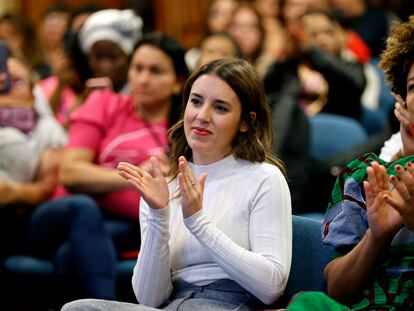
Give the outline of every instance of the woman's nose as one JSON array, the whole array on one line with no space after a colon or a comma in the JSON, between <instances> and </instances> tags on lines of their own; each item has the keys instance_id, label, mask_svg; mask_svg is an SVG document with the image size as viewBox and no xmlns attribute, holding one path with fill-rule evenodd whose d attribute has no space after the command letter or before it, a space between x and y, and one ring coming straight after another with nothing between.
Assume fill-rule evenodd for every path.
<instances>
[{"instance_id":1,"label":"woman's nose","mask_svg":"<svg viewBox=\"0 0 414 311\"><path fill-rule=\"evenodd\" d=\"M198 119L205 122L209 122L211 118L211 110L209 106L210 105L204 104L199 110L197 115L197 119Z\"/></svg>"}]
</instances>

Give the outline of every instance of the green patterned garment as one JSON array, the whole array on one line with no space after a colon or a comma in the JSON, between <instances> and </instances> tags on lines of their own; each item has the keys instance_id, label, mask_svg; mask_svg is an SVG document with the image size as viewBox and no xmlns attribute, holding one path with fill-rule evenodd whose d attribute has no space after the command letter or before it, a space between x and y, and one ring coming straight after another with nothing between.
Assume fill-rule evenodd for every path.
<instances>
[{"instance_id":1,"label":"green patterned garment","mask_svg":"<svg viewBox=\"0 0 414 311\"><path fill-rule=\"evenodd\" d=\"M370 153L362 156L348 164L337 178L327 210L322 229L323 242L336 248L335 256L341 256L350 251L363 237L368 227L365 202L365 196L362 183L367 177L366 169L374 160L386 167L388 175L396 175L395 166L399 164L405 167L407 162L414 162L414 156L407 157L391 163L385 162L374 154ZM370 286L366 288L363 299L358 303L349 307L353 310L414 310L414 233L404 226L394 238L389 248L384 251L373 274L373 281Z\"/></svg>"}]
</instances>

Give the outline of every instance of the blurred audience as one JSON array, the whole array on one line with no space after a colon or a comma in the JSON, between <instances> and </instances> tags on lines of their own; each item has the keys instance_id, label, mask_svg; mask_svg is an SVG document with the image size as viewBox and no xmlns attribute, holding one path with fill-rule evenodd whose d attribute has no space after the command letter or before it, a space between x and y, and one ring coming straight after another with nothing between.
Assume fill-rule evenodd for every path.
<instances>
[{"instance_id":1,"label":"blurred audience","mask_svg":"<svg viewBox=\"0 0 414 311\"><path fill-rule=\"evenodd\" d=\"M203 29L204 34L203 35L202 42L208 36L213 34L226 32L231 20L232 14L235 9L238 5L238 0L212 0L209 4L205 18L205 29ZM199 59L200 55L200 46L198 46L190 48L186 53L185 57L188 68L192 71L197 68L197 63ZM200 45L203 43L200 41Z\"/></svg>"},{"instance_id":2,"label":"blurred audience","mask_svg":"<svg viewBox=\"0 0 414 311\"><path fill-rule=\"evenodd\" d=\"M28 220L33 209L39 204L51 197L58 181L58 164L61 154L61 148L66 142L66 135L64 129L58 124L54 118L42 113L44 103L32 93L31 71L24 63L15 58L9 58L7 64L10 81L10 91L0 94L0 208L0 258L2 262L6 255L27 251L26 246ZM0 84L2 90L6 79L2 74Z\"/></svg>"},{"instance_id":3,"label":"blurred audience","mask_svg":"<svg viewBox=\"0 0 414 311\"><path fill-rule=\"evenodd\" d=\"M223 58L236 57L240 57L240 49L238 45L234 39L229 35L226 32L220 33L212 34L206 37L201 44L200 55L197 64L197 68L198 68L211 61L216 59Z\"/></svg>"},{"instance_id":4,"label":"blurred audience","mask_svg":"<svg viewBox=\"0 0 414 311\"><path fill-rule=\"evenodd\" d=\"M115 267L114 260L126 252L136 251L140 248L139 207L139 196L118 173L116 167L120 161L127 161L139 166L145 170L150 170L149 158L154 155L160 160L164 174L169 170L167 132L170 125L175 123L181 113L178 99L182 84L188 73L185 63L183 50L175 40L167 36L157 33L145 36L139 41L133 51L128 77L131 88L129 95L121 95L108 89L95 91L90 94L85 103L72 114L69 130L69 143L61 160L60 179L65 188L60 187L55 194L56 198L39 207L33 215L30 228L30 246L33 254L47 258L55 258L58 273L70 273L79 277L86 297L115 298ZM108 240L101 232L104 225L112 240ZM61 300L73 298L68 293ZM68 243L69 247L61 249ZM95 260L99 253L99 261Z\"/></svg>"},{"instance_id":5,"label":"blurred audience","mask_svg":"<svg viewBox=\"0 0 414 311\"><path fill-rule=\"evenodd\" d=\"M243 2L233 11L232 18L227 31L233 37L240 47L242 58L252 63L261 77L266 72L267 68L271 61L270 56L264 50L265 30L262 17L252 5L247 2Z\"/></svg>"},{"instance_id":6,"label":"blurred audience","mask_svg":"<svg viewBox=\"0 0 414 311\"><path fill-rule=\"evenodd\" d=\"M48 71L48 66L45 60L40 41L33 29L33 25L30 24L24 16L16 12L11 13L6 13L0 16L0 38L7 42L9 48L14 57L24 62L29 68L32 75L33 73L33 81L35 81L43 76L44 72Z\"/></svg>"},{"instance_id":7,"label":"blurred audience","mask_svg":"<svg viewBox=\"0 0 414 311\"><path fill-rule=\"evenodd\" d=\"M71 32L66 35L66 54L61 57L55 68L55 75L39 82L38 87L42 94L49 100L52 112L63 125L67 127L70 115L74 109L81 105L91 90L97 88L110 88L117 92L128 93L127 79L128 63L135 43L141 36L142 20L130 10L121 10L109 9L95 12L87 11L82 11L81 16L90 15L85 21L79 32ZM116 29L120 26L124 30L120 32ZM74 14L72 21L77 21Z\"/></svg>"},{"instance_id":8,"label":"blurred audience","mask_svg":"<svg viewBox=\"0 0 414 311\"><path fill-rule=\"evenodd\" d=\"M41 74L41 78L45 78L55 73L56 67L60 61L64 56L64 35L67 29L70 15L70 9L68 6L61 4L52 4L45 12L40 22L38 33L44 54L45 60L48 65Z\"/></svg>"}]
</instances>

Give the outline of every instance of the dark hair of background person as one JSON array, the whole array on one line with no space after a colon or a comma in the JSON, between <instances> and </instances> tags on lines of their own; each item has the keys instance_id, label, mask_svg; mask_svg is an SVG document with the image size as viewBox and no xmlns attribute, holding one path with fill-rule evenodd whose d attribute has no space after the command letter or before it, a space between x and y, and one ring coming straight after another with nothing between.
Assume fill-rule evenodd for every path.
<instances>
[{"instance_id":1,"label":"dark hair of background person","mask_svg":"<svg viewBox=\"0 0 414 311\"><path fill-rule=\"evenodd\" d=\"M31 69L36 71L37 67L44 65L44 56L36 34L32 25L30 25L26 18L22 14L12 12L8 12L0 16L0 23L7 22L11 24L15 29L19 33L23 36L22 56L26 59L22 59Z\"/></svg>"},{"instance_id":2,"label":"dark hair of background person","mask_svg":"<svg viewBox=\"0 0 414 311\"><path fill-rule=\"evenodd\" d=\"M189 71L184 58L185 54L183 49L176 39L162 33L158 32L152 32L144 35L136 44L133 50L134 51L132 54L142 45L150 45L155 47L159 49L167 55L171 60L178 80L184 82L187 78L189 74ZM180 96L174 96L172 100L172 104L170 112L169 124L169 128L178 121L181 116L182 112L182 107L180 103Z\"/></svg>"},{"instance_id":3,"label":"dark hair of background person","mask_svg":"<svg viewBox=\"0 0 414 311\"><path fill-rule=\"evenodd\" d=\"M273 140L273 132L271 124L270 113L269 108L261 81L254 68L249 62L241 59L233 58L213 60L203 66L192 74L186 82L182 90L183 95L182 100L184 108L189 100L192 87L195 81L200 77L207 74L216 76L224 81L236 94L241 104L241 122L245 122L250 128L245 132L238 132L233 142L233 152L236 158L254 162L266 162L274 164L285 174L285 168L282 162L272 154L271 148ZM185 137L183 120L181 120L170 129L169 136L169 141L172 146L171 151L171 161L172 165L170 174L170 178L175 178L178 173L178 158L183 155L189 160L192 158L192 152ZM251 112L255 112L256 116L254 120L252 119Z\"/></svg>"},{"instance_id":4,"label":"dark hair of background person","mask_svg":"<svg viewBox=\"0 0 414 311\"><path fill-rule=\"evenodd\" d=\"M52 13L59 12L65 12L69 14L71 13L71 8L68 6L64 4L60 3L55 3L51 5L43 12L43 18Z\"/></svg>"},{"instance_id":5,"label":"dark hair of background person","mask_svg":"<svg viewBox=\"0 0 414 311\"><path fill-rule=\"evenodd\" d=\"M73 85L74 91L79 94L83 92L83 87L86 81L87 80L92 77L92 73L89 67L87 56L82 52L80 46L79 42L78 33L73 31L71 27L74 20L77 16L84 14L91 14L100 10L104 9L106 8L95 4L85 4L73 10L72 11L69 18L68 27L64 35L63 40L64 48L71 63L78 76L80 83L79 85Z\"/></svg>"},{"instance_id":6,"label":"dark hair of background person","mask_svg":"<svg viewBox=\"0 0 414 311\"><path fill-rule=\"evenodd\" d=\"M68 29L70 29L75 18L80 15L85 14L91 14L96 12L100 10L107 9L106 7L92 3L87 3L71 10L68 22Z\"/></svg>"},{"instance_id":7,"label":"dark hair of background person","mask_svg":"<svg viewBox=\"0 0 414 311\"><path fill-rule=\"evenodd\" d=\"M154 32L155 30L155 16L154 9L152 3L154 1L146 0L125 0L125 5L122 7L125 9L132 9L135 13L143 19L143 33L147 33Z\"/></svg>"}]
</instances>

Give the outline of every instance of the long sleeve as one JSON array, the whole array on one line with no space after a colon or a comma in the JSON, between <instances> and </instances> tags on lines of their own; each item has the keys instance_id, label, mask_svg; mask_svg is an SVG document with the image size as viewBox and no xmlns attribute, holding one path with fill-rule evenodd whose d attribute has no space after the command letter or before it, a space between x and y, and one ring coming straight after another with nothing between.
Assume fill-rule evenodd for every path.
<instances>
[{"instance_id":1,"label":"long sleeve","mask_svg":"<svg viewBox=\"0 0 414 311\"><path fill-rule=\"evenodd\" d=\"M140 209L141 236L142 242L141 248L134 271L132 279L133 290L139 303L156 308L168 298L172 290L169 250L169 206L159 210L151 209L141 198Z\"/></svg>"},{"instance_id":2,"label":"long sleeve","mask_svg":"<svg viewBox=\"0 0 414 311\"><path fill-rule=\"evenodd\" d=\"M184 220L187 227L202 245L210 257L235 281L266 304L270 304L282 295L287 282L290 269L292 243L291 228L291 207L289 190L282 174L278 170L277 174L273 174L264 179L255 197L251 203L249 225L249 237L251 249L247 249L237 244L200 212Z\"/></svg>"},{"instance_id":3,"label":"long sleeve","mask_svg":"<svg viewBox=\"0 0 414 311\"><path fill-rule=\"evenodd\" d=\"M174 282L179 279L200 287L222 279L232 279L253 295L267 304L274 302L283 292L286 285L290 269L292 246L290 193L285 178L276 166L264 163L254 163L236 159L231 155L226 158L205 166L196 166L190 163L197 178L204 172L208 174L204 188L202 209L187 219L183 219L181 198L172 198L167 208L160 210L152 210L142 199L140 216L142 244L138 261L134 270L133 283L134 292L139 302L148 306L157 307L168 298L171 293ZM177 180L170 183L170 193L177 189Z\"/></svg>"}]
</instances>

